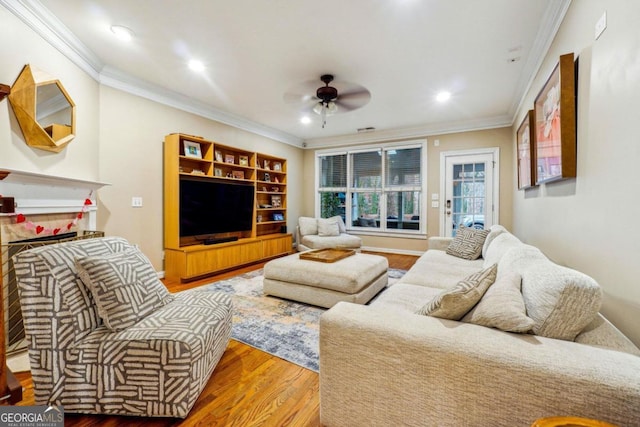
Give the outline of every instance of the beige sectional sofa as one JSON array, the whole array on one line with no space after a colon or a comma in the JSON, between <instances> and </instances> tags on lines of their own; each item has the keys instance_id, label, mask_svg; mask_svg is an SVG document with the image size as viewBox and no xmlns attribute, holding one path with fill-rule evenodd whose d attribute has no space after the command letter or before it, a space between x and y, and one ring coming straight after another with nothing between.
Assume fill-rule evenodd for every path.
<instances>
[{"instance_id":1,"label":"beige sectional sofa","mask_svg":"<svg viewBox=\"0 0 640 427\"><path fill-rule=\"evenodd\" d=\"M501 226L494 226L486 238L480 259L471 262L445 253L451 239L431 237L428 250L397 284L392 285L367 306L341 302L322 315L320 327L320 391L321 421L324 426L530 426L536 419L552 416L577 416L603 420L623 426L640 426L640 350L599 313L602 293L597 283L589 276L551 262L537 248L523 243ZM463 321L449 320L417 314L420 309L436 295L469 275L497 263L497 280L508 274L521 276L521 300L533 325L528 334L514 333Z\"/></svg>"}]
</instances>

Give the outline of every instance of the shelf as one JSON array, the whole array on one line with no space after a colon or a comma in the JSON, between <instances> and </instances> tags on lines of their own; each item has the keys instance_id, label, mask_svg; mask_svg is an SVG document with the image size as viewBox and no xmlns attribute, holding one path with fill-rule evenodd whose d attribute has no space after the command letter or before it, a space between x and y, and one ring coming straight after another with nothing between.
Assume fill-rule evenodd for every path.
<instances>
[{"instance_id":1,"label":"shelf","mask_svg":"<svg viewBox=\"0 0 640 427\"><path fill-rule=\"evenodd\" d=\"M266 221L258 222L255 224L259 226L264 225L282 224L286 223L286 221L284 220L280 221Z\"/></svg>"}]
</instances>

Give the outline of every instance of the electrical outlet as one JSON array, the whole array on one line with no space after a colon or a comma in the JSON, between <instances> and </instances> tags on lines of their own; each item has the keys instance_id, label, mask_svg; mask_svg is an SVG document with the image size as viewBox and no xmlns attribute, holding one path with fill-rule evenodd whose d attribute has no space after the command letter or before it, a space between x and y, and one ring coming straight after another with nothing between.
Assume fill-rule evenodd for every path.
<instances>
[{"instance_id":1,"label":"electrical outlet","mask_svg":"<svg viewBox=\"0 0 640 427\"><path fill-rule=\"evenodd\" d=\"M142 207L143 205L143 198L138 196L134 196L136 197L132 197L131 206L134 207Z\"/></svg>"},{"instance_id":2,"label":"electrical outlet","mask_svg":"<svg viewBox=\"0 0 640 427\"><path fill-rule=\"evenodd\" d=\"M606 10L597 22L595 26L595 40L597 40L607 27L606 18Z\"/></svg>"}]
</instances>

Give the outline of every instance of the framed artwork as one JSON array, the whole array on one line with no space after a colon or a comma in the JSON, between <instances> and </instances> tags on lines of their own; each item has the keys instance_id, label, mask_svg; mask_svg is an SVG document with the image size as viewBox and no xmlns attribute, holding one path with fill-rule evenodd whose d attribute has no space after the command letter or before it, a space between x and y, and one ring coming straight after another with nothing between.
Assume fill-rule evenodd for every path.
<instances>
[{"instance_id":1,"label":"framed artwork","mask_svg":"<svg viewBox=\"0 0 640 427\"><path fill-rule=\"evenodd\" d=\"M276 221L283 221L284 219L284 215L281 213L274 213L273 216L273 220Z\"/></svg>"},{"instance_id":2,"label":"framed artwork","mask_svg":"<svg viewBox=\"0 0 640 427\"><path fill-rule=\"evenodd\" d=\"M281 171L282 169L282 164L279 162L274 162L273 165L273 170L276 171Z\"/></svg>"},{"instance_id":3,"label":"framed artwork","mask_svg":"<svg viewBox=\"0 0 640 427\"><path fill-rule=\"evenodd\" d=\"M226 154L225 157L225 163L234 164L235 164L235 156L231 154Z\"/></svg>"},{"instance_id":4,"label":"framed artwork","mask_svg":"<svg viewBox=\"0 0 640 427\"><path fill-rule=\"evenodd\" d=\"M248 161L248 156L240 155L239 158L239 165L246 166L248 166L249 162Z\"/></svg>"},{"instance_id":5,"label":"framed artwork","mask_svg":"<svg viewBox=\"0 0 640 427\"><path fill-rule=\"evenodd\" d=\"M533 110L529 110L519 127L517 133L517 158L518 180L518 189L525 189L534 186L536 181L535 177L534 148L535 134L533 125L535 117Z\"/></svg>"},{"instance_id":6,"label":"framed artwork","mask_svg":"<svg viewBox=\"0 0 640 427\"><path fill-rule=\"evenodd\" d=\"M222 153L218 150L216 150L215 153L215 160L218 162L223 162L223 157Z\"/></svg>"},{"instance_id":7,"label":"framed artwork","mask_svg":"<svg viewBox=\"0 0 640 427\"><path fill-rule=\"evenodd\" d=\"M535 160L536 184L544 183L567 178L576 177L576 70L573 53L561 55L557 65L535 100L534 107L535 139Z\"/></svg>"},{"instance_id":8,"label":"framed artwork","mask_svg":"<svg viewBox=\"0 0 640 427\"><path fill-rule=\"evenodd\" d=\"M280 195L272 195L271 198L271 204L273 208L281 208L282 206L282 199Z\"/></svg>"},{"instance_id":9,"label":"framed artwork","mask_svg":"<svg viewBox=\"0 0 640 427\"><path fill-rule=\"evenodd\" d=\"M183 140L184 146L184 152L186 157L201 159L202 157L200 145L199 143L185 140L184 142Z\"/></svg>"},{"instance_id":10,"label":"framed artwork","mask_svg":"<svg viewBox=\"0 0 640 427\"><path fill-rule=\"evenodd\" d=\"M244 171L234 171L236 170L232 171L232 177L236 179L244 179L245 175L244 176Z\"/></svg>"},{"instance_id":11,"label":"framed artwork","mask_svg":"<svg viewBox=\"0 0 640 427\"><path fill-rule=\"evenodd\" d=\"M214 175L217 177L221 177L223 176L223 172L222 169L218 168L215 168L214 171Z\"/></svg>"}]
</instances>

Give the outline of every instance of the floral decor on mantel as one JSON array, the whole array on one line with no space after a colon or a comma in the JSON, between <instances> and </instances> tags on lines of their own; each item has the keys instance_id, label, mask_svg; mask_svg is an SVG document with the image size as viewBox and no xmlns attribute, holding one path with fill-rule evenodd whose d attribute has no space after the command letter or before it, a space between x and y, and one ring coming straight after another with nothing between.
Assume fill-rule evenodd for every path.
<instances>
[{"instance_id":1,"label":"floral decor on mantel","mask_svg":"<svg viewBox=\"0 0 640 427\"><path fill-rule=\"evenodd\" d=\"M82 219L89 207L93 204L90 198L93 192L91 192L84 202L81 211L76 214L73 220L65 224L62 224L58 227L47 227L40 224L37 224L31 221L22 213L17 213L15 220L16 224L24 224L25 230L33 230L36 235L55 235L69 231L73 227L77 225L78 221Z\"/></svg>"}]
</instances>

